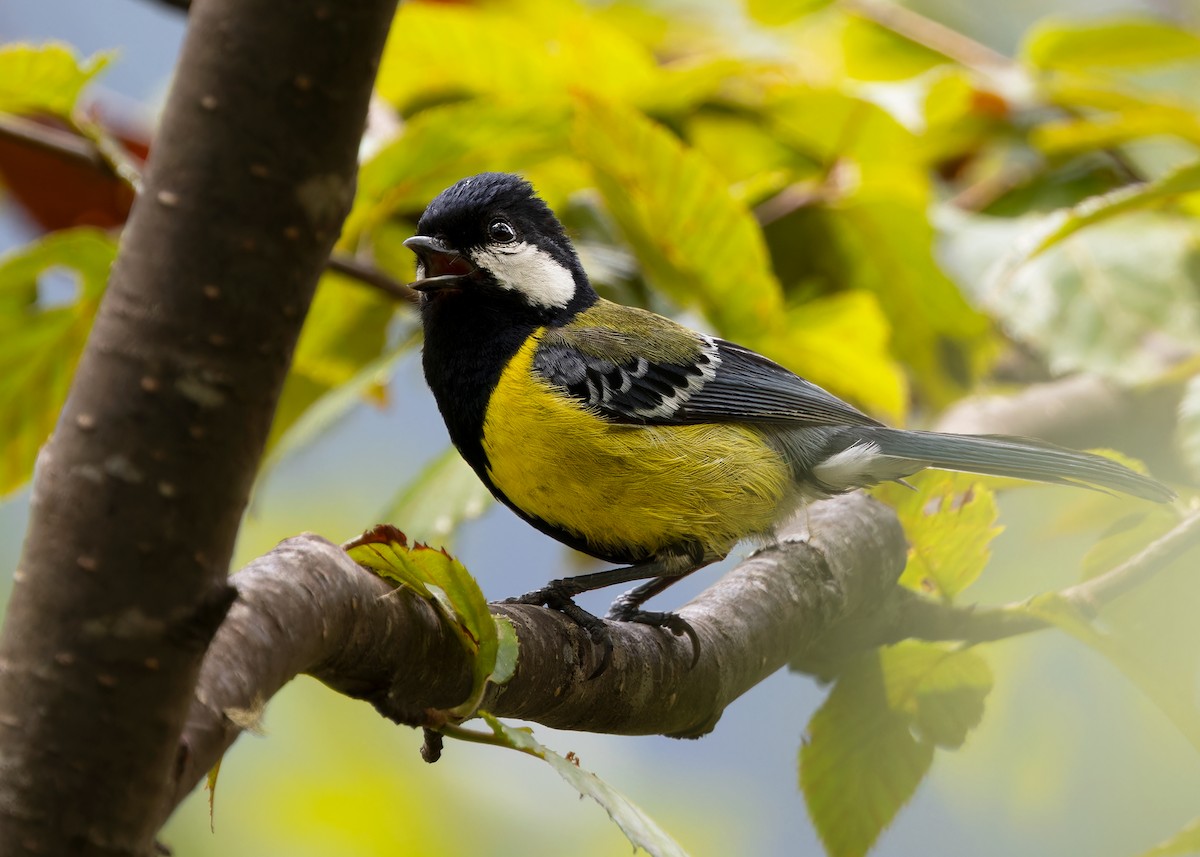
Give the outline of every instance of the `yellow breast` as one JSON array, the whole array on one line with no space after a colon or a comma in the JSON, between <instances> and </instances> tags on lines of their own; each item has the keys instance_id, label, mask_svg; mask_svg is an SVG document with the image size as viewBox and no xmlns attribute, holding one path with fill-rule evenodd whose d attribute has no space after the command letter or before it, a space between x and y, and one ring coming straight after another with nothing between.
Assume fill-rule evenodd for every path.
<instances>
[{"instance_id":1,"label":"yellow breast","mask_svg":"<svg viewBox=\"0 0 1200 857\"><path fill-rule=\"evenodd\" d=\"M587 541L599 553L633 552L647 557L666 547L695 543L721 556L739 539L769 530L791 491L787 463L752 428L727 424L672 426L639 426L610 424L552 387L531 371L540 331L528 341L505 370L489 402L484 420L483 442L492 481L518 508Z\"/></svg>"}]
</instances>

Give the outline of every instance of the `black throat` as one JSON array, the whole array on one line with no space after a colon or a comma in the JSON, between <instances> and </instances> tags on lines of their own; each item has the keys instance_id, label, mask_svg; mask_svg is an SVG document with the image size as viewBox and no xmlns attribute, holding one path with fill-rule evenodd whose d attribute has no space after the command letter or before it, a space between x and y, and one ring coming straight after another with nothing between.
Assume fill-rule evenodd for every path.
<instances>
[{"instance_id":1,"label":"black throat","mask_svg":"<svg viewBox=\"0 0 1200 857\"><path fill-rule=\"evenodd\" d=\"M515 293L493 288L436 293L425 298L421 308L425 338L423 354L424 373L447 427L451 440L480 477L491 487L486 471L487 463L481 441L487 404L504 369L532 333L539 327L563 323L597 299L589 287L580 306L570 306L551 312L531 307Z\"/></svg>"}]
</instances>

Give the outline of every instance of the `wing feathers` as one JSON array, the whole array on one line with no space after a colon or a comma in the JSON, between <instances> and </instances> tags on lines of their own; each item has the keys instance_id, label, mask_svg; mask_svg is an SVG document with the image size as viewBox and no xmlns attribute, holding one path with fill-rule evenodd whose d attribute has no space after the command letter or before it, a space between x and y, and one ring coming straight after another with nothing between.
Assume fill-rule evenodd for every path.
<instances>
[{"instance_id":1,"label":"wing feathers","mask_svg":"<svg viewBox=\"0 0 1200 857\"><path fill-rule=\"evenodd\" d=\"M547 331L534 358L534 371L610 420L629 423L690 424L717 422L739 422L826 426L840 425L879 426L878 422L824 390L747 348L696 333L655 316L664 328L648 327L640 313L627 330L588 325L585 321ZM664 355L662 337L670 341L670 358Z\"/></svg>"}]
</instances>

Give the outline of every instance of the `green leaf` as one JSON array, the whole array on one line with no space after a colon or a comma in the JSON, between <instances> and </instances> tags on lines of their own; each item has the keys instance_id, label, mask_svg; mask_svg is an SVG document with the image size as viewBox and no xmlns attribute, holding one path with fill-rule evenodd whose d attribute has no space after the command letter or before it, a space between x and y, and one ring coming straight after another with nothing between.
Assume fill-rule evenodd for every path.
<instances>
[{"instance_id":1,"label":"green leaf","mask_svg":"<svg viewBox=\"0 0 1200 857\"><path fill-rule=\"evenodd\" d=\"M406 111L422 102L467 96L486 96L490 99L526 100L544 104L555 99L566 100L573 92L586 92L627 101L655 83L659 71L651 51L583 6L559 0L525 0L501 5L403 4L395 17L376 83L377 90L384 98Z\"/></svg>"},{"instance_id":2,"label":"green leaf","mask_svg":"<svg viewBox=\"0 0 1200 857\"><path fill-rule=\"evenodd\" d=\"M1095 21L1042 20L1030 30L1021 49L1021 57L1036 67L1050 69L1081 69L1135 67L1161 64L1200 57L1200 36L1164 22L1147 19L1126 18Z\"/></svg>"},{"instance_id":3,"label":"green leaf","mask_svg":"<svg viewBox=\"0 0 1200 857\"><path fill-rule=\"evenodd\" d=\"M1030 131L1030 142L1048 155L1062 157L1093 149L1118 145L1145 137L1172 135L1200 147L1200 117L1195 103L1187 98L1187 94L1135 87L1085 75L1059 74L1041 82L1041 91L1046 101L1064 108L1069 116L1059 120L1040 123Z\"/></svg>"},{"instance_id":4,"label":"green leaf","mask_svg":"<svg viewBox=\"0 0 1200 857\"><path fill-rule=\"evenodd\" d=\"M1060 158L1100 149L1114 148L1139 139L1166 135L1178 137L1194 145L1200 146L1200 117L1194 110L1166 105L1146 105L1117 113L1085 118L1074 118L1041 124L1030 133L1030 142L1047 155Z\"/></svg>"},{"instance_id":5,"label":"green leaf","mask_svg":"<svg viewBox=\"0 0 1200 857\"><path fill-rule=\"evenodd\" d=\"M891 327L874 294L863 291L847 291L800 304L787 311L788 327L786 331L769 339L754 340L763 353L819 385L835 391L890 421L901 421L907 409L908 385L903 369L890 354Z\"/></svg>"},{"instance_id":6,"label":"green leaf","mask_svg":"<svg viewBox=\"0 0 1200 857\"><path fill-rule=\"evenodd\" d=\"M452 446L431 461L414 480L402 488L382 517L402 527L404 531L427 541L445 544L451 539L460 523L479 517L493 502L492 494Z\"/></svg>"},{"instance_id":7,"label":"green leaf","mask_svg":"<svg viewBox=\"0 0 1200 857\"><path fill-rule=\"evenodd\" d=\"M0 497L29 480L38 450L55 426L116 254L116 244L105 233L90 228L55 232L0 259ZM54 269L72 274L77 282L77 292L70 301L51 306L38 299L39 279Z\"/></svg>"},{"instance_id":8,"label":"green leaf","mask_svg":"<svg viewBox=\"0 0 1200 857\"><path fill-rule=\"evenodd\" d=\"M649 279L683 307L699 307L727 337L745 339L779 327L783 309L782 292L771 271L765 243L750 211L731 196L719 174L699 153L687 147L664 127L627 107L590 100L580 100L573 145L580 158L591 166L596 185L610 214L639 259Z\"/></svg>"},{"instance_id":9,"label":"green leaf","mask_svg":"<svg viewBox=\"0 0 1200 857\"><path fill-rule=\"evenodd\" d=\"M485 598L477 583L460 563L446 552L418 543L410 545L404 533L389 525L380 525L344 545L348 554L359 564L383 578L412 589L440 609L468 651L474 654L472 691L467 700L449 711L450 716L461 719L471 716L481 700L487 682L497 667L499 634Z\"/></svg>"},{"instance_id":10,"label":"green leaf","mask_svg":"<svg viewBox=\"0 0 1200 857\"><path fill-rule=\"evenodd\" d=\"M878 698L864 695L865 688L852 684L836 701L833 696L844 685L839 684L808 725L808 740L800 750L800 783L811 819L830 857L860 857L867 852L927 774L932 763L935 748L914 738L909 718L886 709ZM853 718L835 726L833 718ZM852 709L849 698L852 691L857 701Z\"/></svg>"},{"instance_id":11,"label":"green leaf","mask_svg":"<svg viewBox=\"0 0 1200 857\"><path fill-rule=\"evenodd\" d=\"M965 302L962 293L936 262L933 252L934 233L923 203L920 207L881 191L879 197L865 190L823 215L832 230L845 266L842 288L866 289L876 294L888 318L894 321L892 350L912 371L914 384L932 404L945 404L958 398L986 368L996 348L988 319Z\"/></svg>"},{"instance_id":12,"label":"green leaf","mask_svg":"<svg viewBox=\"0 0 1200 857\"><path fill-rule=\"evenodd\" d=\"M0 47L0 111L25 114L46 113L61 117L70 117L83 87L106 66L112 54L97 54L86 60L79 60L70 46L50 42L44 45L14 44Z\"/></svg>"},{"instance_id":13,"label":"green leaf","mask_svg":"<svg viewBox=\"0 0 1200 857\"><path fill-rule=\"evenodd\" d=\"M495 616L498 638L498 647L495 665L489 678L490 682L500 685L504 684L512 678L516 670L519 652L519 642L513 623L506 616Z\"/></svg>"},{"instance_id":14,"label":"green leaf","mask_svg":"<svg viewBox=\"0 0 1200 857\"><path fill-rule=\"evenodd\" d=\"M993 276L1001 282L1015 273L1018 268L1086 227L1105 222L1120 215L1154 207L1191 193L1200 192L1200 160L1174 170L1156 180L1121 188L1112 192L1091 197L1074 207L1059 210L1048 216L1034 229L1029 229L1018 245Z\"/></svg>"},{"instance_id":15,"label":"green leaf","mask_svg":"<svg viewBox=\"0 0 1200 857\"><path fill-rule=\"evenodd\" d=\"M1139 857L1179 857L1200 854L1200 817L1187 825L1175 836L1142 853Z\"/></svg>"},{"instance_id":16,"label":"green leaf","mask_svg":"<svg viewBox=\"0 0 1200 857\"><path fill-rule=\"evenodd\" d=\"M848 94L836 89L804 89L787 90L770 102L764 113L764 120L778 139L827 168L839 161L853 162L860 172L848 182L850 191L860 186L886 185L888 191L922 203L929 197L928 179L914 168L922 162L923 155L914 135L887 111L863 97Z\"/></svg>"},{"instance_id":17,"label":"green leaf","mask_svg":"<svg viewBox=\"0 0 1200 857\"><path fill-rule=\"evenodd\" d=\"M914 641L906 641L854 659L840 675L828 697L808 725L808 739L800 749L800 785L817 831L831 857L862 857L904 804L909 800L930 767L936 746L957 748L982 716L983 702L993 683L987 663L973 651Z\"/></svg>"},{"instance_id":18,"label":"green leaf","mask_svg":"<svg viewBox=\"0 0 1200 857\"><path fill-rule=\"evenodd\" d=\"M531 166L560 154L566 146L570 113L566 105L555 107L543 104L519 106L503 103L472 101L435 107L419 113L408 122L401 136L384 147L361 168L355 201L339 246L352 249L363 233L397 212L411 214L414 218L437 193L465 176L489 170L526 172ZM404 10L429 7L408 3Z\"/></svg>"},{"instance_id":19,"label":"green leaf","mask_svg":"<svg viewBox=\"0 0 1200 857\"><path fill-rule=\"evenodd\" d=\"M1155 212L1128 212L1130 208L1164 198L1196 179L1190 170L1173 178L1166 188L1146 189L1146 197L1106 199L1064 215L1054 215L1030 228L1028 223L1006 223L1011 250L992 267L980 285L982 300L1014 336L1036 347L1049 361L1053 372L1089 371L1129 383L1157 376L1163 369L1157 348L1145 348L1149 341L1190 352L1200 348L1200 301L1192 282L1200 225L1193 219Z\"/></svg>"},{"instance_id":20,"label":"green leaf","mask_svg":"<svg viewBox=\"0 0 1200 857\"><path fill-rule=\"evenodd\" d=\"M831 4L834 0L746 0L747 9L752 18L762 24L769 26L776 26L789 23L804 16L820 10Z\"/></svg>"},{"instance_id":21,"label":"green leaf","mask_svg":"<svg viewBox=\"0 0 1200 857\"><path fill-rule=\"evenodd\" d=\"M1190 682L1179 680L1153 663L1140 658L1116 636L1098 630L1078 607L1057 593L1049 593L1030 600L1021 608L1028 614L1058 628L1106 657L1166 715L1192 745L1200 752L1200 711L1190 690Z\"/></svg>"},{"instance_id":22,"label":"green leaf","mask_svg":"<svg viewBox=\"0 0 1200 857\"><path fill-rule=\"evenodd\" d=\"M574 139L581 157L592 166L595 180L607 208L642 265L648 278L681 306L699 308L723 335L763 352L792 369L892 419L902 415L906 398L904 379L887 350L888 328L874 300L864 294L849 293L787 309L770 263L764 238L748 208L733 196L716 170L701 154L643 115L616 106L584 101Z\"/></svg>"},{"instance_id":23,"label":"green leaf","mask_svg":"<svg viewBox=\"0 0 1200 857\"><path fill-rule=\"evenodd\" d=\"M693 148L718 170L737 198L749 205L766 195L780 191L787 184L792 182L797 160L794 154L765 128L756 116L714 111L700 111L687 118L687 137Z\"/></svg>"},{"instance_id":24,"label":"green leaf","mask_svg":"<svg viewBox=\"0 0 1200 857\"><path fill-rule=\"evenodd\" d=\"M915 491L898 484L887 484L876 489L877 495L895 508L906 533L909 545L908 562L899 582L916 591L952 600L978 578L990 559L990 543L1004 528L995 525L999 515L993 493L981 483L980 477L969 474L926 471L911 478Z\"/></svg>"},{"instance_id":25,"label":"green leaf","mask_svg":"<svg viewBox=\"0 0 1200 857\"><path fill-rule=\"evenodd\" d=\"M539 743L528 729L519 729L508 726L487 712L479 713L502 744L545 761L582 796L591 798L601 806L618 826L635 848L643 849L654 857L686 857L686 852L641 809L594 774L581 768L578 761L569 756L565 758Z\"/></svg>"},{"instance_id":26,"label":"green leaf","mask_svg":"<svg viewBox=\"0 0 1200 857\"><path fill-rule=\"evenodd\" d=\"M1150 543L1165 534L1180 522L1180 514L1173 505L1157 505L1147 510L1140 509L1133 514L1123 516L1108 526L1098 541L1088 550L1082 561L1082 579L1086 580L1115 568L1137 554Z\"/></svg>"},{"instance_id":27,"label":"green leaf","mask_svg":"<svg viewBox=\"0 0 1200 857\"><path fill-rule=\"evenodd\" d=\"M844 22L841 33L847 76L868 81L896 81L914 77L949 62L946 57L879 25L875 22L851 15Z\"/></svg>"},{"instance_id":28,"label":"green leaf","mask_svg":"<svg viewBox=\"0 0 1200 857\"><path fill-rule=\"evenodd\" d=\"M948 644L935 644L918 641L905 641L894 646L882 649L879 656L884 675L887 701L891 709L908 715L918 738L943 749L957 749L964 743L967 735L982 719L984 701L993 684L992 674L985 660L973 650L960 649Z\"/></svg>"}]
</instances>

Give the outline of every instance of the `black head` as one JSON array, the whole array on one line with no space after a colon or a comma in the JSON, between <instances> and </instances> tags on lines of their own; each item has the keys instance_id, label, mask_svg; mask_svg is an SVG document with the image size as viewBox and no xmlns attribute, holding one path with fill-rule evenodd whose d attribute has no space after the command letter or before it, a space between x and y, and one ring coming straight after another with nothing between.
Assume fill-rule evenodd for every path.
<instances>
[{"instance_id":1,"label":"black head","mask_svg":"<svg viewBox=\"0 0 1200 857\"><path fill-rule=\"evenodd\" d=\"M463 179L436 196L418 222L418 234L404 243L418 255L417 280L411 285L423 293L423 302L435 301L452 294L467 298L503 292L548 321L565 318L594 302L596 298L572 244L555 215L523 178L512 174L486 173Z\"/></svg>"}]
</instances>

